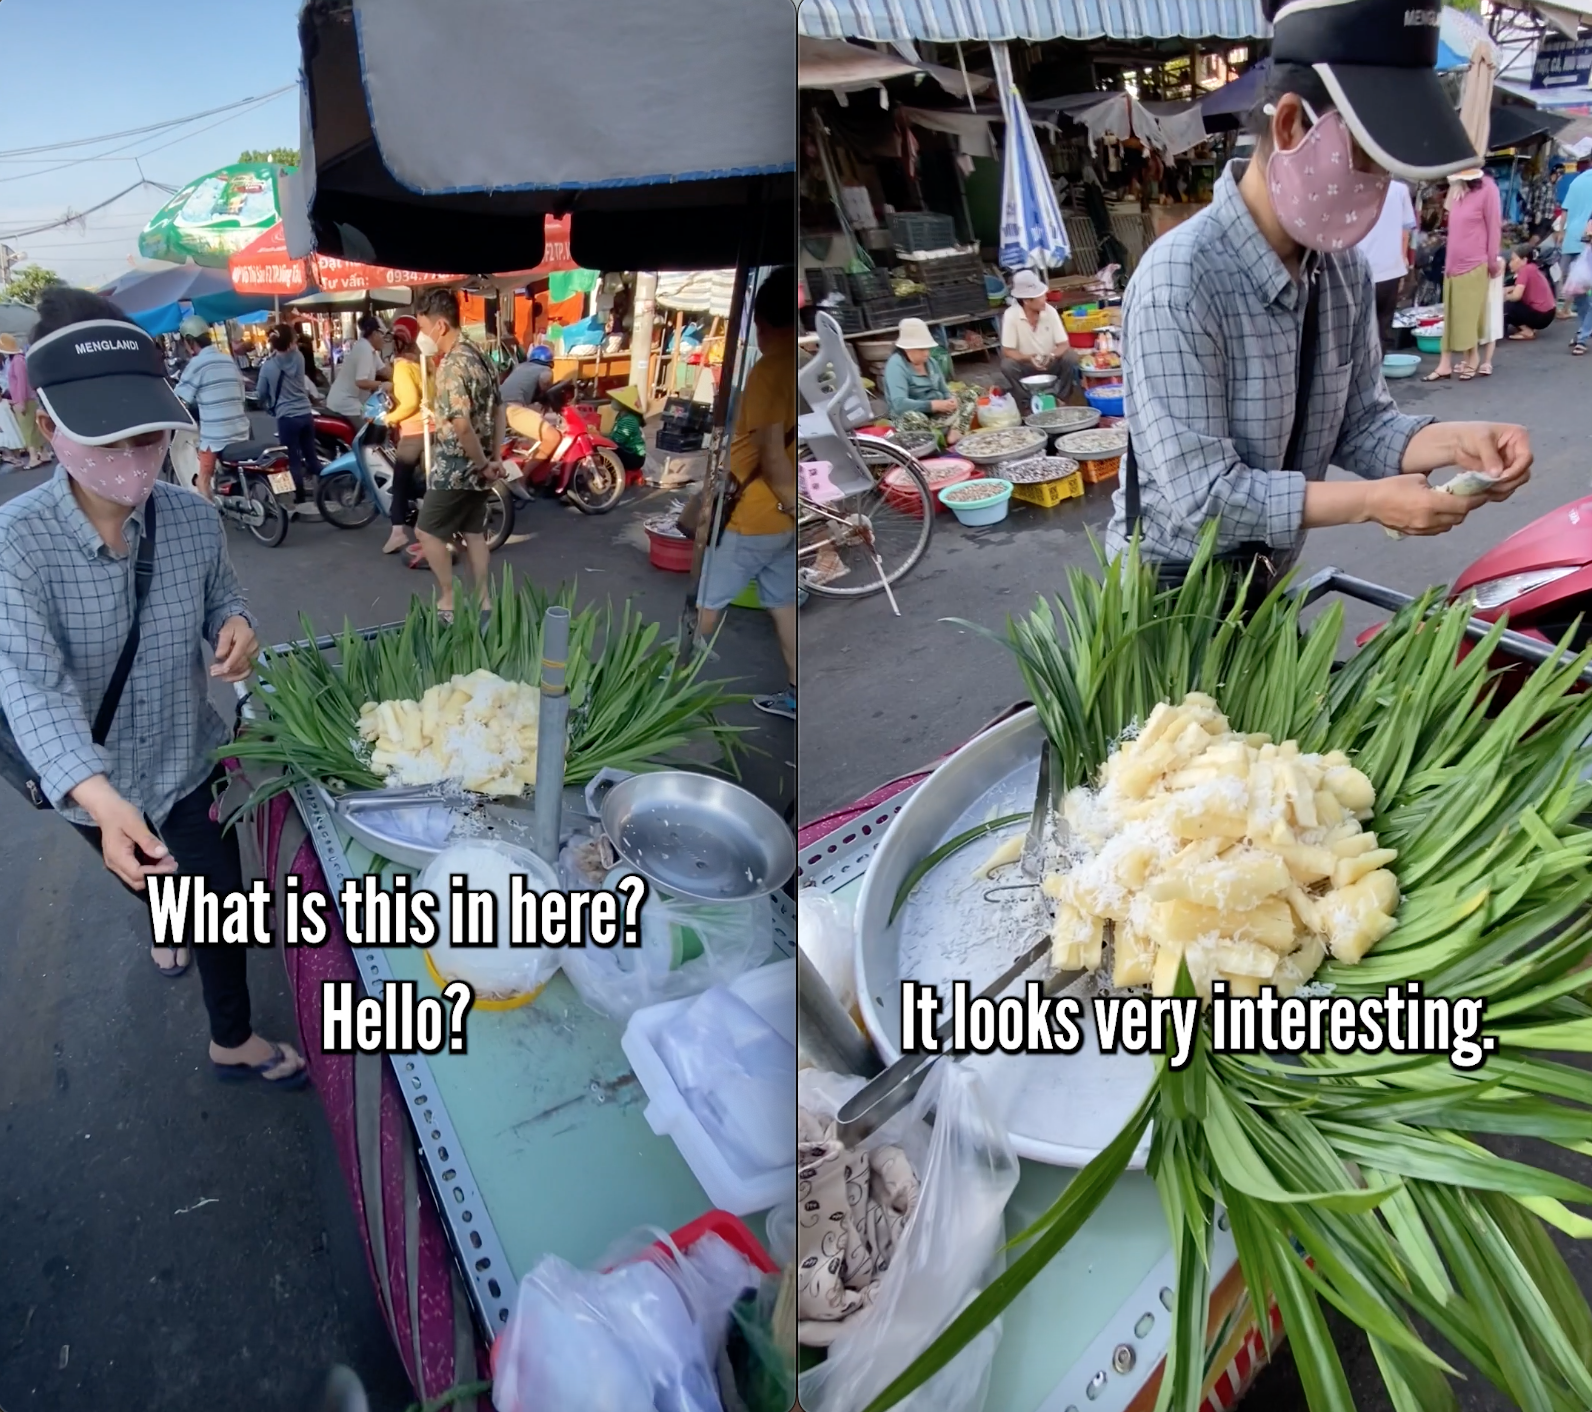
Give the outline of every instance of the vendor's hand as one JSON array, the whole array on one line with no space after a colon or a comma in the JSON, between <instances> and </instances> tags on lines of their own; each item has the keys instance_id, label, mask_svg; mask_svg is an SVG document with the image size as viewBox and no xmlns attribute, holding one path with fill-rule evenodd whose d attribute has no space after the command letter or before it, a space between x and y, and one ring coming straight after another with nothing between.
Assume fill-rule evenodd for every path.
<instances>
[{"instance_id":1,"label":"vendor's hand","mask_svg":"<svg viewBox=\"0 0 1592 1412\"><path fill-rule=\"evenodd\" d=\"M211 675L230 683L242 682L251 673L253 660L259 648L257 636L247 620L238 615L224 621L219 631L215 651L215 661L209 670Z\"/></svg>"},{"instance_id":2,"label":"vendor's hand","mask_svg":"<svg viewBox=\"0 0 1592 1412\"><path fill-rule=\"evenodd\" d=\"M83 782L72 793L73 800L88 812L101 834L102 857L106 867L135 891L144 891L146 877L153 874L171 874L177 870L178 862L148 827L140 810L119 795L103 774Z\"/></svg>"},{"instance_id":3,"label":"vendor's hand","mask_svg":"<svg viewBox=\"0 0 1592 1412\"><path fill-rule=\"evenodd\" d=\"M1528 432L1520 425L1480 422L1443 424L1451 439L1450 449L1451 463L1463 470L1476 470L1494 478L1499 485L1484 498L1493 501L1504 501L1528 481L1534 458Z\"/></svg>"},{"instance_id":4,"label":"vendor's hand","mask_svg":"<svg viewBox=\"0 0 1592 1412\"><path fill-rule=\"evenodd\" d=\"M1486 497L1459 497L1431 488L1424 475L1403 474L1370 483L1368 487L1368 506L1371 519L1399 535L1431 536L1444 533L1461 523L1469 512L1485 502Z\"/></svg>"},{"instance_id":5,"label":"vendor's hand","mask_svg":"<svg viewBox=\"0 0 1592 1412\"><path fill-rule=\"evenodd\" d=\"M931 402L931 411L938 413L953 412L957 409L957 402L953 397L944 399L938 399Z\"/></svg>"},{"instance_id":6,"label":"vendor's hand","mask_svg":"<svg viewBox=\"0 0 1592 1412\"><path fill-rule=\"evenodd\" d=\"M1047 369L1052 360L1051 355L1036 355L1032 360L1033 365L1037 368L1041 370Z\"/></svg>"}]
</instances>

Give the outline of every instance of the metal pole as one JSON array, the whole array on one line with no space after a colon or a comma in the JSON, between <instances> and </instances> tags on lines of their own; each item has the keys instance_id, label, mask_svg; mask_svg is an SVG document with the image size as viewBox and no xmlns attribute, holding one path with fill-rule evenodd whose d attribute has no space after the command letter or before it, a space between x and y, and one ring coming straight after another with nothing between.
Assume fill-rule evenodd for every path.
<instances>
[{"instance_id":1,"label":"metal pole","mask_svg":"<svg viewBox=\"0 0 1592 1412\"><path fill-rule=\"evenodd\" d=\"M884 1067L870 1043L843 1008L813 963L798 944L796 952L798 967L798 1037L801 1048L817 1067L826 1071L871 1078L882 1072Z\"/></svg>"},{"instance_id":2,"label":"metal pole","mask_svg":"<svg viewBox=\"0 0 1592 1412\"><path fill-rule=\"evenodd\" d=\"M562 811L569 702L566 690L566 673L570 633L569 609L557 605L547 610L542 628L541 692L534 802L535 852L556 869L561 839Z\"/></svg>"}]
</instances>

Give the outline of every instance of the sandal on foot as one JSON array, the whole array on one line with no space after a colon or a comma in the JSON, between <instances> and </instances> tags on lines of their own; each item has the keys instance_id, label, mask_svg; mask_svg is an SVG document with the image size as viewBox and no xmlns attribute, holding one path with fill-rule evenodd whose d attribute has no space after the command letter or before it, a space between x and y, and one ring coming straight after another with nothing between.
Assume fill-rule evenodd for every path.
<instances>
[{"instance_id":1,"label":"sandal on foot","mask_svg":"<svg viewBox=\"0 0 1592 1412\"><path fill-rule=\"evenodd\" d=\"M1573 356L1583 356L1587 351L1587 345L1580 342L1576 342L1571 345L1571 352Z\"/></svg>"},{"instance_id":2,"label":"sandal on foot","mask_svg":"<svg viewBox=\"0 0 1592 1412\"><path fill-rule=\"evenodd\" d=\"M225 1064L212 1060L212 1067L218 1080L231 1083L244 1082L257 1077L269 1086L287 1090L302 1088L308 1081L307 1065L301 1063L300 1067L292 1072L275 1079L266 1078L266 1073L288 1062L288 1056L281 1045L273 1043L271 1057L257 1065L239 1064Z\"/></svg>"},{"instance_id":3,"label":"sandal on foot","mask_svg":"<svg viewBox=\"0 0 1592 1412\"><path fill-rule=\"evenodd\" d=\"M1477 375L1484 377L1490 377L1493 373L1493 369L1490 362L1481 365L1477 370Z\"/></svg>"},{"instance_id":4,"label":"sandal on foot","mask_svg":"<svg viewBox=\"0 0 1592 1412\"><path fill-rule=\"evenodd\" d=\"M1466 381L1473 380L1476 375L1476 370L1467 368L1460 368L1456 375L1458 381Z\"/></svg>"},{"instance_id":5,"label":"sandal on foot","mask_svg":"<svg viewBox=\"0 0 1592 1412\"><path fill-rule=\"evenodd\" d=\"M158 960L152 961L155 967L163 977L174 980L185 974L191 966L191 954L189 958L172 965L164 965ZM174 955L182 953L188 953L188 947L163 947L162 951L169 951Z\"/></svg>"},{"instance_id":6,"label":"sandal on foot","mask_svg":"<svg viewBox=\"0 0 1592 1412\"><path fill-rule=\"evenodd\" d=\"M1423 382L1432 383L1445 380L1449 380L1452 376L1452 372L1441 372L1433 371L1422 379Z\"/></svg>"}]
</instances>

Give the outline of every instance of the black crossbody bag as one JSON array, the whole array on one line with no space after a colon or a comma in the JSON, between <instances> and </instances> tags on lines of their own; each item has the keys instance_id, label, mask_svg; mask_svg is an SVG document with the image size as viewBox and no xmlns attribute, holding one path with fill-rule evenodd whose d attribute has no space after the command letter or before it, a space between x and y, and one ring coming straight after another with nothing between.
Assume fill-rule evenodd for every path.
<instances>
[{"instance_id":1,"label":"black crossbody bag","mask_svg":"<svg viewBox=\"0 0 1592 1412\"><path fill-rule=\"evenodd\" d=\"M132 619L128 634L92 726L91 736L96 746L103 746L107 739L139 647L141 611L153 578L156 529L156 496L152 495L145 504L144 528L135 563L135 583ZM28 761L17 742L8 722L0 714L0 777L20 793L37 810L52 810L53 806L41 786L37 772Z\"/></svg>"},{"instance_id":2,"label":"black crossbody bag","mask_svg":"<svg viewBox=\"0 0 1592 1412\"><path fill-rule=\"evenodd\" d=\"M1310 283L1301 332L1295 409L1282 467L1286 470L1297 469L1310 387L1318 354L1320 282L1318 274ZM1278 576L1272 559L1273 547L1263 542L1249 541L1217 556L1240 580L1245 572L1251 574L1245 610L1254 611L1275 586ZM1137 462L1130 438L1125 460L1123 492L1124 514L1130 535L1138 530L1140 523L1140 489ZM1169 562L1158 565L1159 584L1163 589L1177 587L1184 581L1192 564L1188 562Z\"/></svg>"}]
</instances>

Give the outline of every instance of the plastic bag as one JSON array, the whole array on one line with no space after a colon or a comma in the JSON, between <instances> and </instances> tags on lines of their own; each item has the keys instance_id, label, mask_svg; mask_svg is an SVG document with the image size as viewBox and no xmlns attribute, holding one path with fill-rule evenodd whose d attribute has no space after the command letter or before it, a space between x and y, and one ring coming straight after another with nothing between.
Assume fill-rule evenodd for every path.
<instances>
[{"instance_id":1,"label":"plastic bag","mask_svg":"<svg viewBox=\"0 0 1592 1412\"><path fill-rule=\"evenodd\" d=\"M803 1375L798 1388L805 1412L859 1412L916 1358L999 1268L999 1250L1004 1237L1004 1209L1018 1178L1017 1158L977 1076L963 1065L943 1060L935 1066L909 1111L915 1125L935 1113L926 1161L917 1168L922 1183L918 1203L870 1308L830 1346L826 1361ZM998 1320L985 1330L930 1381L897 1406L904 1412L981 1412L1000 1329Z\"/></svg>"},{"instance_id":2,"label":"plastic bag","mask_svg":"<svg viewBox=\"0 0 1592 1412\"><path fill-rule=\"evenodd\" d=\"M698 994L716 985L724 985L767 961L773 942L773 908L767 897L734 903L696 903L653 894L642 904L640 914L641 946L566 948L562 968L586 1005L622 1023L642 1007ZM634 871L627 867L611 872L604 885L611 888L616 876Z\"/></svg>"},{"instance_id":3,"label":"plastic bag","mask_svg":"<svg viewBox=\"0 0 1592 1412\"><path fill-rule=\"evenodd\" d=\"M1588 246L1576 255L1566 275L1564 286L1564 293L1571 298L1592 291L1592 246Z\"/></svg>"},{"instance_id":4,"label":"plastic bag","mask_svg":"<svg viewBox=\"0 0 1592 1412\"><path fill-rule=\"evenodd\" d=\"M795 1047L735 993L717 985L705 992L656 1036L659 1055L690 1110L739 1174L748 1178L795 1164L795 1115L789 1098L796 1083Z\"/></svg>"},{"instance_id":5,"label":"plastic bag","mask_svg":"<svg viewBox=\"0 0 1592 1412\"><path fill-rule=\"evenodd\" d=\"M980 399L978 406L978 426L983 429L994 429L1020 426L1022 418L1015 399L1011 394L992 390L987 399Z\"/></svg>"},{"instance_id":6,"label":"plastic bag","mask_svg":"<svg viewBox=\"0 0 1592 1412\"><path fill-rule=\"evenodd\" d=\"M493 1348L493 1405L503 1412L723 1412L705 1341L677 1282L656 1262L643 1260L600 1273L579 1270L557 1257L547 1256L522 1280L514 1313Z\"/></svg>"},{"instance_id":7,"label":"plastic bag","mask_svg":"<svg viewBox=\"0 0 1592 1412\"><path fill-rule=\"evenodd\" d=\"M22 450L25 446L18 421L9 403L0 401L0 450Z\"/></svg>"},{"instance_id":8,"label":"plastic bag","mask_svg":"<svg viewBox=\"0 0 1592 1412\"><path fill-rule=\"evenodd\" d=\"M798 923L798 943L843 1008L849 1012L856 1003L854 940L854 911L830 894L808 887L800 890L797 899Z\"/></svg>"},{"instance_id":9,"label":"plastic bag","mask_svg":"<svg viewBox=\"0 0 1592 1412\"><path fill-rule=\"evenodd\" d=\"M481 999L501 999L530 994L546 984L560 965L562 950L538 946L510 947L511 874L525 874L528 888L538 894L559 888L554 870L529 850L495 840L474 839L442 849L422 871L417 886L438 897L438 938L429 955L437 971L448 980L459 979L471 984ZM473 891L491 890L495 898L496 946L453 945L449 879L455 874L465 875Z\"/></svg>"}]
</instances>

